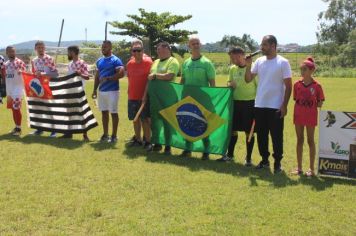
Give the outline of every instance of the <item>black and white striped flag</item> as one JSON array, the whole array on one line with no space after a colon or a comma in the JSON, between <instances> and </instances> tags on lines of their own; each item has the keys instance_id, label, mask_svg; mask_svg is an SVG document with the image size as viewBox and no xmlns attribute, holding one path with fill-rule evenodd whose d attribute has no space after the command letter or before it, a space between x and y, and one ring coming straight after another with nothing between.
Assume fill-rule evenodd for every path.
<instances>
[{"instance_id":1,"label":"black and white striped flag","mask_svg":"<svg viewBox=\"0 0 356 236\"><path fill-rule=\"evenodd\" d=\"M45 76L39 79L35 77L35 75L24 73L24 80L28 106L30 127L39 130L62 133L82 133L91 129L98 125L96 120L91 110L86 97L81 78L75 74L72 74L64 77L52 78L47 81ZM48 91L43 92L46 86L46 82L52 94L49 96L43 96ZM50 98L41 98L38 94L42 94L43 97L52 97Z\"/></svg>"}]
</instances>

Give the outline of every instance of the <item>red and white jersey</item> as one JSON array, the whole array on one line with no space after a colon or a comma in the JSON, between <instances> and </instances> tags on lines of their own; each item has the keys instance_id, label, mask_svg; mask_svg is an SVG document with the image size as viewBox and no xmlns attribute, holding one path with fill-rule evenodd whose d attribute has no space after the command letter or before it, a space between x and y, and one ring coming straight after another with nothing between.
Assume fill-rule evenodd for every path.
<instances>
[{"instance_id":1,"label":"red and white jersey","mask_svg":"<svg viewBox=\"0 0 356 236\"><path fill-rule=\"evenodd\" d=\"M44 72L46 74L50 75L54 73L57 73L57 71L54 60L52 57L46 54L42 57L35 57L32 61L32 72L34 73L38 71L40 72Z\"/></svg>"},{"instance_id":2,"label":"red and white jersey","mask_svg":"<svg viewBox=\"0 0 356 236\"><path fill-rule=\"evenodd\" d=\"M21 60L17 58L13 59L15 60L8 60L5 64L6 84L6 94L14 98L15 97L22 97L24 87L23 82L23 80L21 72L26 71L26 64Z\"/></svg>"},{"instance_id":3,"label":"red and white jersey","mask_svg":"<svg viewBox=\"0 0 356 236\"><path fill-rule=\"evenodd\" d=\"M68 65L68 74L72 74L78 71L82 74L80 75L88 76L89 74L88 66L86 62L80 59L76 60L78 61L71 61ZM85 79L82 78L83 87L85 84Z\"/></svg>"},{"instance_id":4,"label":"red and white jersey","mask_svg":"<svg viewBox=\"0 0 356 236\"><path fill-rule=\"evenodd\" d=\"M68 74L70 74L74 73L78 71L83 75L89 75L88 66L86 62L80 59L76 60L78 61L71 61L68 65Z\"/></svg>"}]
</instances>

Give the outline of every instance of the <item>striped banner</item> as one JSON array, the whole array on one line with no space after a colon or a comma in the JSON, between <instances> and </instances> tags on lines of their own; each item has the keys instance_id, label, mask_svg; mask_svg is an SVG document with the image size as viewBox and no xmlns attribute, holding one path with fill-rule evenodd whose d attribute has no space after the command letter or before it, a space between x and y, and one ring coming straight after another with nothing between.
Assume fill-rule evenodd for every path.
<instances>
[{"instance_id":1,"label":"striped banner","mask_svg":"<svg viewBox=\"0 0 356 236\"><path fill-rule=\"evenodd\" d=\"M98 125L88 103L83 86L82 79L74 74L62 77L54 78L49 79L49 87L52 93L52 98L49 99L41 98L37 96L30 96L27 90L26 90L29 115L30 119L30 127L36 129L53 132L64 133L82 133L91 129ZM33 75L24 73L25 88L27 83L30 84L32 80L39 80ZM28 76L34 77L29 79ZM42 79L40 79L40 80L42 84Z\"/></svg>"}]
</instances>

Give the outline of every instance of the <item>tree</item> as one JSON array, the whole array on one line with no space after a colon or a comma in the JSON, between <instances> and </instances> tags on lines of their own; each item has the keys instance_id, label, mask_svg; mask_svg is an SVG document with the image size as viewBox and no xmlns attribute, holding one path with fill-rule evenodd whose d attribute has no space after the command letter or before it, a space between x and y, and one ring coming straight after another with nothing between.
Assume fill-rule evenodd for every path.
<instances>
[{"instance_id":1,"label":"tree","mask_svg":"<svg viewBox=\"0 0 356 236\"><path fill-rule=\"evenodd\" d=\"M320 21L319 32L317 32L317 36L319 43L334 43L338 45L341 45L349 42L348 41L350 32L356 28L356 0L321 0L329 4L328 9L324 12L319 12L318 20Z\"/></svg>"},{"instance_id":2,"label":"tree","mask_svg":"<svg viewBox=\"0 0 356 236\"><path fill-rule=\"evenodd\" d=\"M224 35L220 43L222 45L226 47L239 46L245 50L253 51L257 49L258 47L258 43L254 40L253 40L249 34L243 34L243 36L241 38L236 36Z\"/></svg>"},{"instance_id":3,"label":"tree","mask_svg":"<svg viewBox=\"0 0 356 236\"><path fill-rule=\"evenodd\" d=\"M121 22L115 21L109 23L114 27L124 31L111 31L112 34L129 36L144 40L144 38L149 38L149 47L151 53L155 52L154 47L157 44L162 41L166 41L171 44L177 44L184 43L188 40L188 36L192 34L196 34L198 31L192 31L176 29L170 29L176 25L192 18L192 15L183 16L177 15L173 15L168 12L164 12L160 14L153 12L146 12L143 8L139 8L140 15L126 15L132 20L130 21Z\"/></svg>"}]
</instances>

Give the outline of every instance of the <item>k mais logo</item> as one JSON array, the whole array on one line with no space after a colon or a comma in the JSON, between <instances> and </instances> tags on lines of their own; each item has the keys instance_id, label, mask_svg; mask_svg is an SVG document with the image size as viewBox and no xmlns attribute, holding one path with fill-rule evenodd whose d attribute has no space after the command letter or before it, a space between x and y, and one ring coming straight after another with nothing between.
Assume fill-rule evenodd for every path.
<instances>
[{"instance_id":1,"label":"k mais logo","mask_svg":"<svg viewBox=\"0 0 356 236\"><path fill-rule=\"evenodd\" d=\"M342 161L338 162L335 162L331 160L325 159L321 159L319 165L319 169L321 170L328 171L332 171L347 172L348 170L348 165L347 163Z\"/></svg>"}]
</instances>

